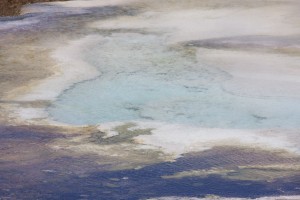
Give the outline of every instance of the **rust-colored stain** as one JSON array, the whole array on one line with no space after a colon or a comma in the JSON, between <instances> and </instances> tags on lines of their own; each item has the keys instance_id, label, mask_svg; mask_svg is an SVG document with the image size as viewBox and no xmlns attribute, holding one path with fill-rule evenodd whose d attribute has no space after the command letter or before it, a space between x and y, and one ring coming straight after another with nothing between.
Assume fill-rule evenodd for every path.
<instances>
[{"instance_id":1,"label":"rust-colored stain","mask_svg":"<svg viewBox=\"0 0 300 200\"><path fill-rule=\"evenodd\" d=\"M64 1L62 0L1 0L0 3L0 16L12 16L19 15L22 6L28 4L40 2L47 2L60 1Z\"/></svg>"}]
</instances>

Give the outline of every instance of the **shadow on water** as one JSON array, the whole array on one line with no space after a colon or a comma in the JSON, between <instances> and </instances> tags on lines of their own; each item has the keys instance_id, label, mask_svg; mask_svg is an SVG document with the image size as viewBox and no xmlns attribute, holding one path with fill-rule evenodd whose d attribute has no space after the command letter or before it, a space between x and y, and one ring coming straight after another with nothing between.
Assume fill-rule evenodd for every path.
<instances>
[{"instance_id":1,"label":"shadow on water","mask_svg":"<svg viewBox=\"0 0 300 200\"><path fill-rule=\"evenodd\" d=\"M300 177L294 177L295 180L291 182L283 180L278 180L272 183L262 182L247 181L227 180L218 176L214 175L204 178L200 178L194 177L178 179L162 179L163 172L167 172L173 171L171 164L160 164L137 170L126 170L110 172L100 172L94 173L86 177L72 177L64 182L48 183L34 186L33 188L25 188L16 192L21 193L29 193L33 192L43 199L142 199L151 197L170 196L179 196L202 197L211 194L227 197L246 197L250 198L270 195L297 194L296 188L300 183Z\"/></svg>"},{"instance_id":2,"label":"shadow on water","mask_svg":"<svg viewBox=\"0 0 300 200\"><path fill-rule=\"evenodd\" d=\"M291 195L300 194L298 187L300 184L300 176L296 176L287 178L277 179L271 182L263 181L255 181L233 180L227 179L218 175L212 175L205 177L188 177L176 179L165 179L161 177L165 175L170 175L181 171L197 169L204 169L221 163L215 163L205 162L207 158L200 158L196 156L188 156L180 158L175 162L168 162L151 165L140 169L109 171L97 171L83 176L73 175L66 178L60 178L58 174L50 171L47 175L43 183L12 190L8 193L14 193L17 197L28 196L28 198L43 199L145 199L153 197L170 196L201 197L211 194L226 197L242 197L253 198L263 196ZM7 192L3 191L0 196L4 196Z\"/></svg>"}]
</instances>

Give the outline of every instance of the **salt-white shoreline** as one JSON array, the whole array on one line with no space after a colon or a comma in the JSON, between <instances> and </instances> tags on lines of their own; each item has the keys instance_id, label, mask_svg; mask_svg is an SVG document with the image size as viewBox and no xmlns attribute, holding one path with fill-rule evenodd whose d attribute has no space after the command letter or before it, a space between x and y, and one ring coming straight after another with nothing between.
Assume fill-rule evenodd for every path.
<instances>
[{"instance_id":1,"label":"salt-white shoreline","mask_svg":"<svg viewBox=\"0 0 300 200\"><path fill-rule=\"evenodd\" d=\"M90 65L81 59L81 52L87 50L87 48L95 42L95 39L98 40L99 36L95 37L92 35L83 38L75 41L69 41L67 46L58 47L50 56L58 63L57 68L54 75L46 79L41 81L34 86L29 93L16 98L17 100L22 101L33 101L46 100L55 101L58 96L64 91L76 83L86 80L93 79L101 74L96 68Z\"/></svg>"},{"instance_id":2,"label":"salt-white shoreline","mask_svg":"<svg viewBox=\"0 0 300 200\"><path fill-rule=\"evenodd\" d=\"M81 56L81 52L83 51L95 42L95 39L98 40L99 36L96 37L92 35L73 41L69 41L66 46L62 46L58 47L52 52L51 57L58 63L55 67L55 74L43 80L39 81L30 87L30 92L23 94L14 96L15 101L27 102L42 101L55 101L60 94L75 84L82 81L93 79L101 74L96 68L90 65L80 58ZM19 106L13 111L13 115L17 116L20 121L30 121L33 123L39 123L42 121L34 119L44 119L43 122L59 124L63 124L61 123L53 122L48 116L48 114L44 108L20 107Z\"/></svg>"},{"instance_id":3,"label":"salt-white shoreline","mask_svg":"<svg viewBox=\"0 0 300 200\"><path fill-rule=\"evenodd\" d=\"M298 145L300 141L297 135L297 130L259 130L231 129L205 128L201 127L157 122L152 122L132 121L127 123L132 123L136 125L129 129L131 130L144 129L152 129L152 135L140 135L134 138L137 145L137 149L153 149L161 151L167 155L170 155L174 160L185 154L193 152L199 152L209 150L213 148L222 146L227 147L253 148L257 149L266 150L272 152L279 152L284 153L288 152L292 155L300 155L300 149ZM107 133L107 137L111 137L117 135L114 128L126 123L118 122L114 123L108 123L100 124L98 128L101 131Z\"/></svg>"}]
</instances>

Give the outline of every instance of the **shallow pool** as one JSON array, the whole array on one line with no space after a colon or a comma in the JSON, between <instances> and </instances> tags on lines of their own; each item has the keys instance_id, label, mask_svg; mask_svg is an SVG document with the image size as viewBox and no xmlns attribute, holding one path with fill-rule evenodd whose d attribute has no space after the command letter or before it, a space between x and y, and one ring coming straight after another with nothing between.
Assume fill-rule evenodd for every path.
<instances>
[{"instance_id":1,"label":"shallow pool","mask_svg":"<svg viewBox=\"0 0 300 200\"><path fill-rule=\"evenodd\" d=\"M109 36L94 36L96 42L82 50L81 58L102 73L100 76L92 80L84 81L65 91L48 109L51 117L55 120L72 124L95 124L108 122L137 120L142 121L155 121L180 124L194 125L203 127L224 128L298 128L300 124L300 105L298 99L269 97L252 97L230 94L222 89L222 84L231 79L231 75L215 66L202 64L200 60L195 58L194 49L190 47L174 46L168 45L166 36L162 34L116 33Z\"/></svg>"}]
</instances>

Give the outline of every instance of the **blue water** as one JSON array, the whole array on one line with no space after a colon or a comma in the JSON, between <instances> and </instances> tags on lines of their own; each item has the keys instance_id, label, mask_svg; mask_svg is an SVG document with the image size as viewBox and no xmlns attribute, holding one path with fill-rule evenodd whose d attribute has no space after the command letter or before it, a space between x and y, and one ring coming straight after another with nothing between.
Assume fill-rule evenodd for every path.
<instances>
[{"instance_id":1,"label":"blue water","mask_svg":"<svg viewBox=\"0 0 300 200\"><path fill-rule=\"evenodd\" d=\"M150 198L171 196L186 197L204 197L207 195L217 195L223 197L258 198L264 196L278 196L283 194L288 195L295 195L299 194L297 187L300 181L299 176L277 179L271 182L265 181L232 180L218 175L212 175L205 177L186 177L178 179L165 179L161 177L167 174L173 174L180 171L192 169L201 169L211 165L206 162L206 158L201 158L193 156L188 158L183 157L174 162L165 162L148 166L141 169L122 170L110 171L98 171L79 177L76 173L62 179L59 174L49 174L47 181L39 184L15 188L11 191L18 197L28 199L64 199L68 200L79 199L119 200L121 199L128 200L146 199ZM61 160L67 160L73 164L77 162L66 158ZM0 193L5 196L6 191L2 190Z\"/></svg>"},{"instance_id":2,"label":"blue water","mask_svg":"<svg viewBox=\"0 0 300 200\"><path fill-rule=\"evenodd\" d=\"M114 34L87 48L90 50L82 52L84 60L98 69L103 74L95 79L77 84L72 88L64 92L59 98L48 110L54 120L74 124L95 124L114 121L144 120L195 125L204 127L225 128L291 128L300 127L300 104L299 100L283 98L252 98L229 94L222 90L222 84L232 76L214 66L207 66L196 61L193 53L183 49L167 47L164 37L156 35L126 34Z\"/></svg>"}]
</instances>

